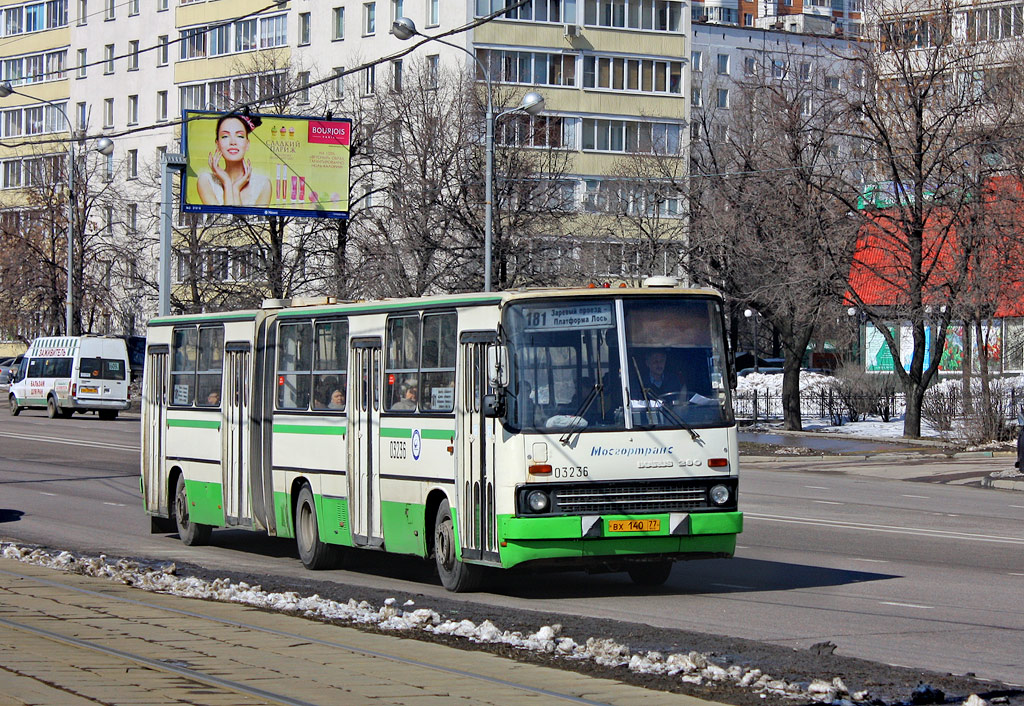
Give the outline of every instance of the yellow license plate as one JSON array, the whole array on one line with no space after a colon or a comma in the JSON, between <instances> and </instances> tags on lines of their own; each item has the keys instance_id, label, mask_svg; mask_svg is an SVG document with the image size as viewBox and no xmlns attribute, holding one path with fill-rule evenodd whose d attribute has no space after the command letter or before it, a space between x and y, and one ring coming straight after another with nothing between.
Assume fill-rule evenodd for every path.
<instances>
[{"instance_id":1,"label":"yellow license plate","mask_svg":"<svg viewBox=\"0 0 1024 706\"><path fill-rule=\"evenodd\" d=\"M81 393L89 393L94 394L98 393L98 389L93 387L83 387L79 389Z\"/></svg>"},{"instance_id":2,"label":"yellow license plate","mask_svg":"<svg viewBox=\"0 0 1024 706\"><path fill-rule=\"evenodd\" d=\"M608 523L608 532L649 532L660 531L660 519L637 519L633 520L610 520Z\"/></svg>"}]
</instances>

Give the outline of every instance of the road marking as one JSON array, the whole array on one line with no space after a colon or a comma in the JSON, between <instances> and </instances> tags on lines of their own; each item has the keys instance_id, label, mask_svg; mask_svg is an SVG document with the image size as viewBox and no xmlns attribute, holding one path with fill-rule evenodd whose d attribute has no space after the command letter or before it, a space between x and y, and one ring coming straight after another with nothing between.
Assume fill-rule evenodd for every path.
<instances>
[{"instance_id":1,"label":"road marking","mask_svg":"<svg viewBox=\"0 0 1024 706\"><path fill-rule=\"evenodd\" d=\"M819 504L837 505L841 505L845 503L833 501L817 500L812 500L811 502Z\"/></svg>"},{"instance_id":2,"label":"road marking","mask_svg":"<svg viewBox=\"0 0 1024 706\"><path fill-rule=\"evenodd\" d=\"M860 562L871 563L886 564L891 562L889 560L885 560L862 558L856 558L856 557L851 560Z\"/></svg>"},{"instance_id":3,"label":"road marking","mask_svg":"<svg viewBox=\"0 0 1024 706\"><path fill-rule=\"evenodd\" d=\"M1024 505L1009 505L1009 507L1014 508L1020 509L1024 509Z\"/></svg>"},{"instance_id":4,"label":"road marking","mask_svg":"<svg viewBox=\"0 0 1024 706\"><path fill-rule=\"evenodd\" d=\"M861 531L930 537L944 539L955 539L970 541L1011 544L1024 546L1024 537L1013 537L979 534L937 529L913 528L850 522L844 521L771 515L749 512L744 512L745 519L752 519L791 524L805 525L855 530Z\"/></svg>"},{"instance_id":5,"label":"road marking","mask_svg":"<svg viewBox=\"0 0 1024 706\"><path fill-rule=\"evenodd\" d=\"M105 505L117 507L126 507L126 505L121 503L107 502L102 503Z\"/></svg>"},{"instance_id":6,"label":"road marking","mask_svg":"<svg viewBox=\"0 0 1024 706\"><path fill-rule=\"evenodd\" d=\"M884 601L879 602L884 605L888 605L900 607L904 607L922 609L933 609L933 606L905 603L900 602Z\"/></svg>"},{"instance_id":7,"label":"road marking","mask_svg":"<svg viewBox=\"0 0 1024 706\"><path fill-rule=\"evenodd\" d=\"M817 486L805 485L804 488L811 489L815 489L828 490L831 489L827 487Z\"/></svg>"},{"instance_id":8,"label":"road marking","mask_svg":"<svg viewBox=\"0 0 1024 706\"><path fill-rule=\"evenodd\" d=\"M747 590L751 588L750 586L730 584L720 583L711 583L712 586L734 589L742 589Z\"/></svg>"},{"instance_id":9,"label":"road marking","mask_svg":"<svg viewBox=\"0 0 1024 706\"><path fill-rule=\"evenodd\" d=\"M46 496L54 496L55 498L56 494L55 493L43 492L39 493L42 494Z\"/></svg>"},{"instance_id":10,"label":"road marking","mask_svg":"<svg viewBox=\"0 0 1024 706\"><path fill-rule=\"evenodd\" d=\"M101 448L125 451L137 453L140 447L137 445L131 445L111 443L97 441L75 440L71 440L64 438L52 437L13 432L0 432L0 437L4 437L18 439L67 445L91 447L92 448Z\"/></svg>"},{"instance_id":11,"label":"road marking","mask_svg":"<svg viewBox=\"0 0 1024 706\"><path fill-rule=\"evenodd\" d=\"M1024 573L1018 572L1010 572L1009 575L1014 576L1024 576Z\"/></svg>"},{"instance_id":12,"label":"road marking","mask_svg":"<svg viewBox=\"0 0 1024 706\"><path fill-rule=\"evenodd\" d=\"M924 499L930 499L929 496L915 495L908 494L904 494L900 496L903 497L907 498Z\"/></svg>"}]
</instances>

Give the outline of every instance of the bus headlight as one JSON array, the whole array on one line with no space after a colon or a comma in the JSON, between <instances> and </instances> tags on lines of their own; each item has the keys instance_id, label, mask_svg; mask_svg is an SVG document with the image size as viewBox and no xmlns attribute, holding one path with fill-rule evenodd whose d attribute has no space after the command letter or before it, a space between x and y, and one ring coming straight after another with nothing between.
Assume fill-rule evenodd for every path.
<instances>
[{"instance_id":1,"label":"bus headlight","mask_svg":"<svg viewBox=\"0 0 1024 706\"><path fill-rule=\"evenodd\" d=\"M550 503L548 495L544 491L534 490L527 495L527 503L531 511L537 513L541 513L547 511Z\"/></svg>"},{"instance_id":2,"label":"bus headlight","mask_svg":"<svg viewBox=\"0 0 1024 706\"><path fill-rule=\"evenodd\" d=\"M709 495L712 503L719 506L726 504L730 498L730 491L728 487L724 485L716 485L710 488Z\"/></svg>"}]
</instances>

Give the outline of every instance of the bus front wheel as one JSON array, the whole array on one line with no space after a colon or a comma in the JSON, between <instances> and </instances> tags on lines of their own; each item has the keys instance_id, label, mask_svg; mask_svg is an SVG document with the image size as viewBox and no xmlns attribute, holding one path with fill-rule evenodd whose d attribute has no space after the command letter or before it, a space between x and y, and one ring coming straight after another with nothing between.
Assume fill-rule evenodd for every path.
<instances>
[{"instance_id":1,"label":"bus front wheel","mask_svg":"<svg viewBox=\"0 0 1024 706\"><path fill-rule=\"evenodd\" d=\"M295 535L300 557L305 567L311 570L334 568L339 562L340 552L337 546L320 541L314 497L312 491L308 485L303 485L298 495L295 513Z\"/></svg>"},{"instance_id":2,"label":"bus front wheel","mask_svg":"<svg viewBox=\"0 0 1024 706\"><path fill-rule=\"evenodd\" d=\"M634 583L641 586L659 586L664 584L667 580L669 576L673 565L673 561L659 561L657 562L647 562L634 564L627 569L628 574Z\"/></svg>"},{"instance_id":3,"label":"bus front wheel","mask_svg":"<svg viewBox=\"0 0 1024 706\"><path fill-rule=\"evenodd\" d=\"M185 483L183 475L179 475L177 479L174 500L174 518L180 539L186 546L195 546L207 544L213 528L209 525L200 524L191 521Z\"/></svg>"},{"instance_id":4,"label":"bus front wheel","mask_svg":"<svg viewBox=\"0 0 1024 706\"><path fill-rule=\"evenodd\" d=\"M457 558L454 526L448 500L443 500L438 509L435 522L434 537L434 553L437 570L443 586L448 590L454 592L468 592L476 590L480 587L483 577L483 567L464 563Z\"/></svg>"}]
</instances>

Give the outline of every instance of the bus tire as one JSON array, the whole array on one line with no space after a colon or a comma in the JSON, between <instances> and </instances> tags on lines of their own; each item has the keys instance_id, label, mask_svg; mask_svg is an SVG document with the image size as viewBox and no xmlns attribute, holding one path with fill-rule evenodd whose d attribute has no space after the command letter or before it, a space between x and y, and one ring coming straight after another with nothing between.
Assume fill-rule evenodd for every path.
<instances>
[{"instance_id":1,"label":"bus tire","mask_svg":"<svg viewBox=\"0 0 1024 706\"><path fill-rule=\"evenodd\" d=\"M113 420L117 419L118 415L118 410L99 410L98 415L101 420Z\"/></svg>"},{"instance_id":2,"label":"bus tire","mask_svg":"<svg viewBox=\"0 0 1024 706\"><path fill-rule=\"evenodd\" d=\"M21 408L18 403L17 399L14 395L10 395L9 400L10 408L10 412L12 416L17 416L20 414Z\"/></svg>"},{"instance_id":3,"label":"bus tire","mask_svg":"<svg viewBox=\"0 0 1024 706\"><path fill-rule=\"evenodd\" d=\"M174 519L180 539L186 546L196 546L208 544L212 529L211 526L193 522L190 519L189 507L184 476L180 474L177 478L174 499Z\"/></svg>"},{"instance_id":4,"label":"bus tire","mask_svg":"<svg viewBox=\"0 0 1024 706\"><path fill-rule=\"evenodd\" d=\"M482 585L484 567L461 562L457 557L455 532L449 503L446 499L441 502L437 512L434 528L434 555L437 571L442 584L448 590L454 592L471 592L476 590Z\"/></svg>"},{"instance_id":5,"label":"bus tire","mask_svg":"<svg viewBox=\"0 0 1024 706\"><path fill-rule=\"evenodd\" d=\"M47 399L47 414L48 418L53 419L57 418L61 413L60 409L57 404L56 399L52 396Z\"/></svg>"},{"instance_id":6,"label":"bus tire","mask_svg":"<svg viewBox=\"0 0 1024 706\"><path fill-rule=\"evenodd\" d=\"M320 541L314 496L309 485L303 485L299 492L296 503L294 532L299 554L303 564L309 570L319 570L333 568L338 564L340 554L338 546Z\"/></svg>"},{"instance_id":7,"label":"bus tire","mask_svg":"<svg viewBox=\"0 0 1024 706\"><path fill-rule=\"evenodd\" d=\"M661 586L666 582L669 576L673 565L673 561L658 561L656 562L646 562L633 564L632 566L628 567L627 571L632 581L639 586Z\"/></svg>"}]
</instances>

